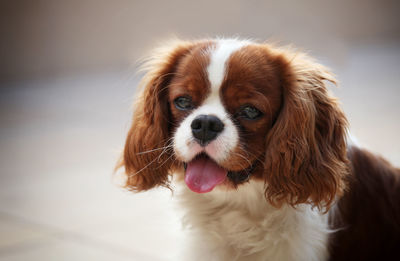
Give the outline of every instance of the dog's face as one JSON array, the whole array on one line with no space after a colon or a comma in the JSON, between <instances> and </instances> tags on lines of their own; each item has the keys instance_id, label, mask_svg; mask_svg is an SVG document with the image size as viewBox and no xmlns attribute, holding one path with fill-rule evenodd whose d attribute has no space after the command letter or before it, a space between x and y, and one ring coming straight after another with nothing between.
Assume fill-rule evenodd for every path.
<instances>
[{"instance_id":1,"label":"dog's face","mask_svg":"<svg viewBox=\"0 0 400 261\"><path fill-rule=\"evenodd\" d=\"M209 192L217 186L226 189L234 189L252 178L265 183L267 198L277 205L284 202L295 204L307 202L317 205L328 205L342 189L343 178L346 173L345 119L335 100L328 95L323 80L334 81L329 72L302 54L276 49L266 45L230 39L195 42L180 42L149 61L149 70L142 83L144 88L137 105L131 129L128 135L122 163L128 176L127 186L134 190L145 190L158 185L168 185L168 174L184 173L184 179L188 187L195 192L202 193Z\"/></svg>"},{"instance_id":2,"label":"dog's face","mask_svg":"<svg viewBox=\"0 0 400 261\"><path fill-rule=\"evenodd\" d=\"M183 58L177 68L175 76L171 80L169 96L169 105L173 127L172 134L173 138L172 143L176 158L180 161L185 163L186 169L185 181L192 190L202 193L209 191L221 183L228 185L236 185L245 181L253 174L255 166L259 165L263 160L265 149L265 138L272 125L281 106L282 90L280 84L278 65L275 65L273 59L265 59L269 56L265 49L265 56L256 55L261 51L256 46L245 46L245 42L229 41L221 41L218 45L211 43L193 48L190 54Z\"/></svg>"}]
</instances>

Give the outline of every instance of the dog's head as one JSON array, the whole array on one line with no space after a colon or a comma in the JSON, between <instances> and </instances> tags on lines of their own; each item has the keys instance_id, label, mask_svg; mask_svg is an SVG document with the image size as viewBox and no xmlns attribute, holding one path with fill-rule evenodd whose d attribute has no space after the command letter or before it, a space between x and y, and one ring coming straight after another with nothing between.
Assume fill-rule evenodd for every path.
<instances>
[{"instance_id":1,"label":"dog's head","mask_svg":"<svg viewBox=\"0 0 400 261\"><path fill-rule=\"evenodd\" d=\"M332 75L323 67L301 53L236 39L224 39L193 42L176 42L170 48L158 50L146 65L147 73L142 81L143 89L137 103L131 127L127 137L122 163L127 175L127 187L138 192L160 185L168 186L170 173L183 173L186 184L192 190L199 193L209 192L217 186L227 189L234 189L250 179L265 183L265 195L274 205L308 203L319 206L328 206L343 187L343 179L347 172L345 132L346 120L335 99L329 95L324 81L335 81Z\"/></svg>"}]
</instances>

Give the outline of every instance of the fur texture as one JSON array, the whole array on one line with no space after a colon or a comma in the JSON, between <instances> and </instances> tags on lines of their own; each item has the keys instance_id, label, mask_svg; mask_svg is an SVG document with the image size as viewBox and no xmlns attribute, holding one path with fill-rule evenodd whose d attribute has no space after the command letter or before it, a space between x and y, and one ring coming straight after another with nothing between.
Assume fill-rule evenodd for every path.
<instances>
[{"instance_id":1,"label":"fur texture","mask_svg":"<svg viewBox=\"0 0 400 261\"><path fill-rule=\"evenodd\" d=\"M188 236L191 240L181 260L278 260L284 261L289 260L309 261L326 260L328 255L327 243L329 231L327 223L327 216L322 214L316 209L307 204L296 205L296 209L287 204L278 209L265 201L263 182L251 181L233 190L217 189L205 195L193 193L184 186L179 196L183 207L188 211L184 220L190 230Z\"/></svg>"}]
</instances>

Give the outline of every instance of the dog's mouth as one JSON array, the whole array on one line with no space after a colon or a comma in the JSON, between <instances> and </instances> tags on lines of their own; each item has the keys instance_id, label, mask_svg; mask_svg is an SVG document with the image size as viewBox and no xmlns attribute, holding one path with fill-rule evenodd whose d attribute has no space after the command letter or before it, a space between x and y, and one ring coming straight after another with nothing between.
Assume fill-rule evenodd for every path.
<instances>
[{"instance_id":1,"label":"dog's mouth","mask_svg":"<svg viewBox=\"0 0 400 261\"><path fill-rule=\"evenodd\" d=\"M251 166L247 169L240 171L229 171L225 169L219 165L205 153L201 153L189 162L184 164L185 170L185 182L190 189L195 192L200 193L204 193L212 191L216 186L224 182L228 178L236 184L244 182L248 180L251 174L253 167Z\"/></svg>"}]
</instances>

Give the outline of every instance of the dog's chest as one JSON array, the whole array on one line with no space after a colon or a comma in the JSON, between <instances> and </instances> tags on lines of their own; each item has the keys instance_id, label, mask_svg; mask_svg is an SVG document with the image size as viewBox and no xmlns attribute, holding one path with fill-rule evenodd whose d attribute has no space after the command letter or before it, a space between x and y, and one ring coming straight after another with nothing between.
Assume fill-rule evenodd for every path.
<instances>
[{"instance_id":1,"label":"dog's chest","mask_svg":"<svg viewBox=\"0 0 400 261\"><path fill-rule=\"evenodd\" d=\"M326 247L328 230L325 217L305 204L297 209L287 206L277 209L268 204L263 195L263 185L256 182L250 182L235 191L228 191L216 190L207 194L196 194L186 189L182 191L181 200L186 212L184 221L191 229L192 249L187 253L191 253L191 258L196 258L198 254L203 258L207 253L209 260L325 260L327 255Z\"/></svg>"}]
</instances>

